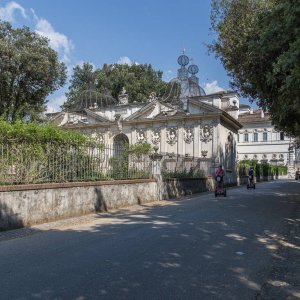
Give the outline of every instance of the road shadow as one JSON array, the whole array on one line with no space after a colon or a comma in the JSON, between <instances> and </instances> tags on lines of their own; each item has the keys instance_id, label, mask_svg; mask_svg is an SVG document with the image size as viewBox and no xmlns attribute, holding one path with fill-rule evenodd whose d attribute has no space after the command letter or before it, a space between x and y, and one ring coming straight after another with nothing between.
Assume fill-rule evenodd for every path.
<instances>
[{"instance_id":1,"label":"road shadow","mask_svg":"<svg viewBox=\"0 0 300 300\"><path fill-rule=\"evenodd\" d=\"M6 205L8 204L2 203L0 201L0 232L5 230L19 228L24 226L22 219L16 214L14 212L11 208Z\"/></svg>"},{"instance_id":2,"label":"road shadow","mask_svg":"<svg viewBox=\"0 0 300 300\"><path fill-rule=\"evenodd\" d=\"M97 213L89 224L67 229L53 230L22 239L16 239L0 244L0 285L6 287L2 292L3 299L242 299L297 299L300 291L298 274L300 262L292 259L300 257L300 236L299 232L300 212L300 192L298 183L288 182L271 188L266 184L259 185L259 189L249 192L245 189L232 189L227 198L215 198L211 193L200 197L186 197L180 201L170 201L154 206L149 204L134 209L126 208L109 213ZM284 197L279 195L288 186L288 196ZM13 268L15 272L7 272Z\"/></svg>"}]
</instances>

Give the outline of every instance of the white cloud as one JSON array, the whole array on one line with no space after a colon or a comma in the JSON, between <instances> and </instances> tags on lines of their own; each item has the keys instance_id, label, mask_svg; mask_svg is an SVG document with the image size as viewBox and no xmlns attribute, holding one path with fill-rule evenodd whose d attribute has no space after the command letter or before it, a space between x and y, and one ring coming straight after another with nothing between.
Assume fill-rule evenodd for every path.
<instances>
[{"instance_id":1,"label":"white cloud","mask_svg":"<svg viewBox=\"0 0 300 300\"><path fill-rule=\"evenodd\" d=\"M122 58L121 56L117 62L117 64L126 64L130 66L134 64L139 64L133 61L128 57L127 56L123 56Z\"/></svg>"},{"instance_id":2,"label":"white cloud","mask_svg":"<svg viewBox=\"0 0 300 300\"><path fill-rule=\"evenodd\" d=\"M15 20L14 15L16 11L19 11L23 17L23 18L27 19L27 15L25 10L22 6L17 3L13 1L8 3L7 3L5 7L0 7L0 19L10 22L15 22Z\"/></svg>"},{"instance_id":3,"label":"white cloud","mask_svg":"<svg viewBox=\"0 0 300 300\"><path fill-rule=\"evenodd\" d=\"M204 88L206 94L209 94L207 95L221 91L222 91L225 89L219 86L218 87L218 83L217 80L214 80L214 81L206 83L203 88Z\"/></svg>"},{"instance_id":4,"label":"white cloud","mask_svg":"<svg viewBox=\"0 0 300 300\"><path fill-rule=\"evenodd\" d=\"M59 95L61 96L57 96L49 100L49 102L47 104L47 113L51 113L61 111L60 105L61 106L66 100L66 96L64 95Z\"/></svg>"},{"instance_id":5,"label":"white cloud","mask_svg":"<svg viewBox=\"0 0 300 300\"><path fill-rule=\"evenodd\" d=\"M7 3L5 7L0 7L0 19L11 22L12 23L16 23L17 19L15 15L18 10L23 18L22 23L28 23L29 22L35 31L39 34L48 38L49 40L50 47L57 51L62 60L67 64L69 64L71 59L71 53L74 48L72 41L65 35L59 32L55 31L53 27L49 21L43 18L40 18L32 8L26 9L16 2L12 1ZM27 22L24 20L25 18Z\"/></svg>"},{"instance_id":6,"label":"white cloud","mask_svg":"<svg viewBox=\"0 0 300 300\"><path fill-rule=\"evenodd\" d=\"M70 56L71 52L74 48L72 41L68 39L69 38L65 35L55 31L53 27L47 20L42 18L38 18L37 20L36 27L36 32L39 34L48 38L50 42L50 46L55 50L60 53L62 53L62 57L64 62L69 63L70 61Z\"/></svg>"}]
</instances>

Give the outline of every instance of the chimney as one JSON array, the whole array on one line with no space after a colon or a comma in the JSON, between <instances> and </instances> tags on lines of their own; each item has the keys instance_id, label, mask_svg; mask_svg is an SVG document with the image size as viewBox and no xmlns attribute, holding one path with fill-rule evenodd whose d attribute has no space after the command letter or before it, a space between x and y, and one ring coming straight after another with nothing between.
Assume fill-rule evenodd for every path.
<instances>
[{"instance_id":1,"label":"chimney","mask_svg":"<svg viewBox=\"0 0 300 300\"><path fill-rule=\"evenodd\" d=\"M261 110L261 118L264 118L264 112L265 111Z\"/></svg>"}]
</instances>

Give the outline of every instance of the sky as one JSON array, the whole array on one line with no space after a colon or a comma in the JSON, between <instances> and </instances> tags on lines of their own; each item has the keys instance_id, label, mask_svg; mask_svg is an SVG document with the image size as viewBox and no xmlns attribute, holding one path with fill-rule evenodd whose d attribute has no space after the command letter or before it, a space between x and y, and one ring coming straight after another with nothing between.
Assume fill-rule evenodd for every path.
<instances>
[{"instance_id":1,"label":"sky","mask_svg":"<svg viewBox=\"0 0 300 300\"><path fill-rule=\"evenodd\" d=\"M178 56L185 52L199 68L198 77L202 86L207 94L230 89L230 79L219 60L212 54L208 53L207 45L213 40L213 35L210 31L210 0L108 0L20 0L14 1L0 0L0 20L8 21L15 27L27 26L50 40L50 46L58 52L60 60L66 64L68 69L68 81L65 86L47 97L47 108L48 112L60 111L60 106L64 101L74 66L88 62L101 69L103 64L124 63L130 64L135 63L150 63L154 69L163 71L165 82L175 78L179 67L177 60ZM242 102L248 104L243 98Z\"/></svg>"}]
</instances>

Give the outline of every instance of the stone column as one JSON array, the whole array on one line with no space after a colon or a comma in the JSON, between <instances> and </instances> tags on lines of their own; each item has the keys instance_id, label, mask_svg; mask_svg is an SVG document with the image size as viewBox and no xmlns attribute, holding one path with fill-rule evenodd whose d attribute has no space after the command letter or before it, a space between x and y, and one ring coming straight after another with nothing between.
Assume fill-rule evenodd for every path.
<instances>
[{"instance_id":1,"label":"stone column","mask_svg":"<svg viewBox=\"0 0 300 300\"><path fill-rule=\"evenodd\" d=\"M155 178L157 181L157 185L158 189L157 190L158 200L162 200L164 192L163 191L163 184L161 172L161 162L163 155L157 153L157 150L159 149L155 149L156 152L155 153L150 155L151 163L151 170L153 178Z\"/></svg>"},{"instance_id":2,"label":"stone column","mask_svg":"<svg viewBox=\"0 0 300 300\"><path fill-rule=\"evenodd\" d=\"M151 172L154 178L161 177L161 162L163 155L156 153L150 155L151 163Z\"/></svg>"}]
</instances>

